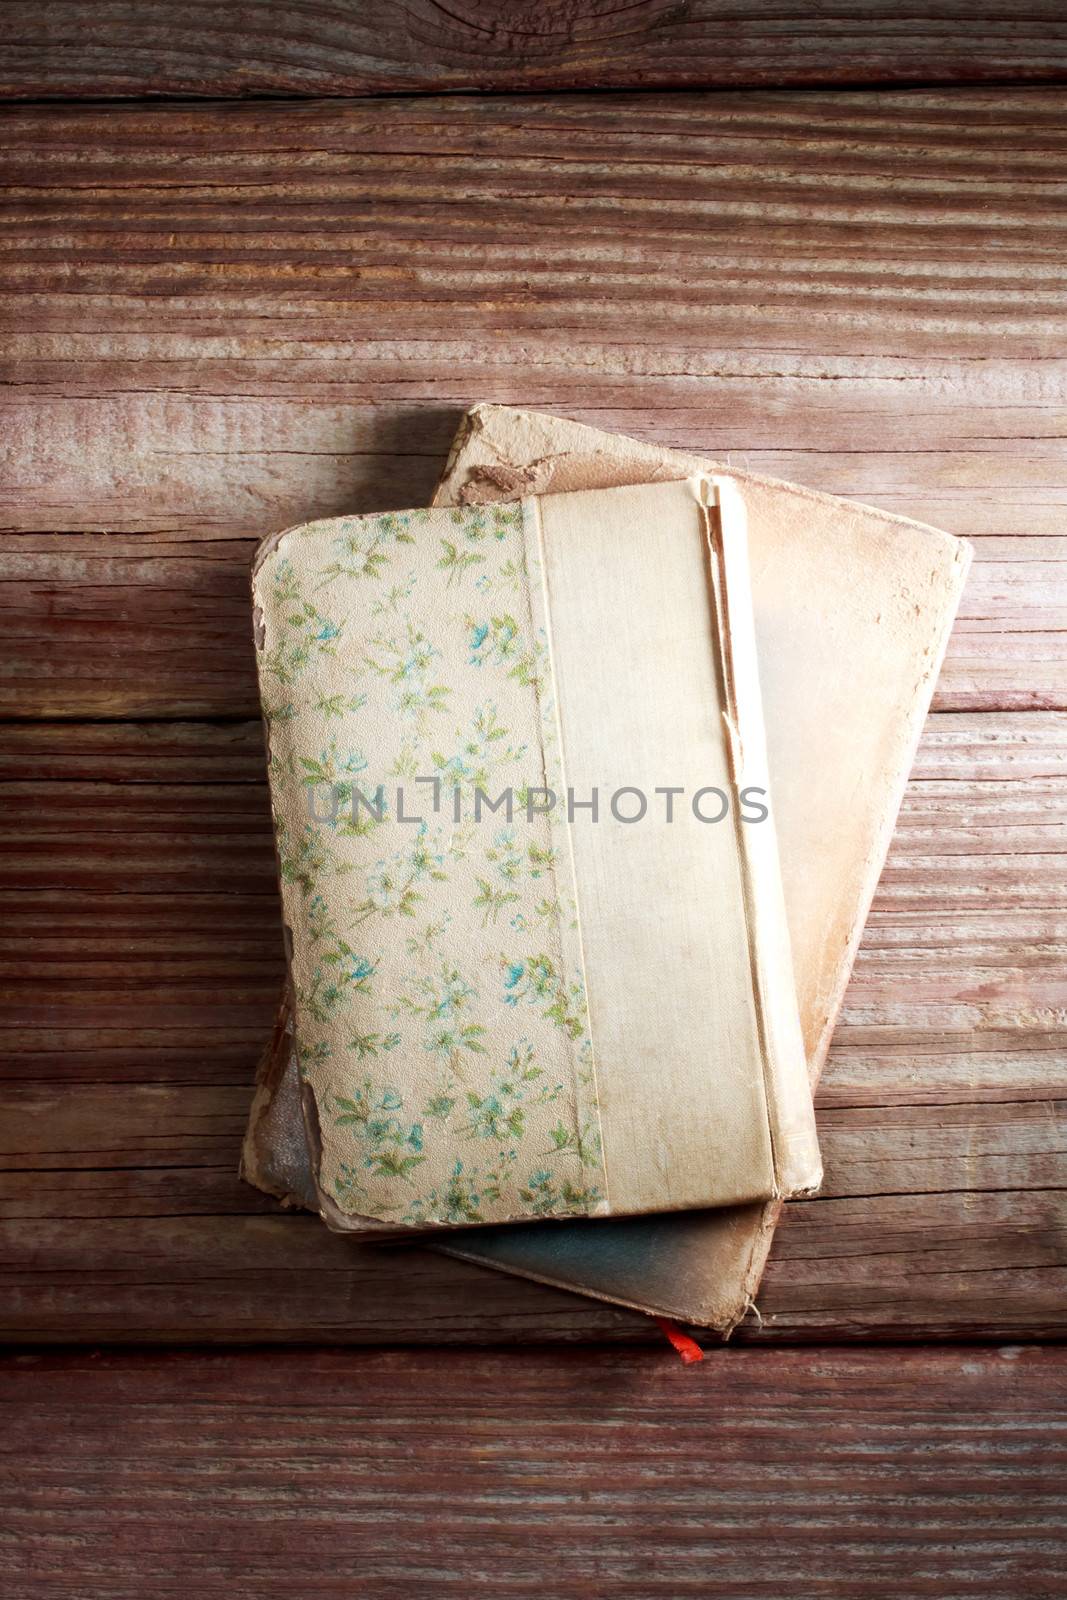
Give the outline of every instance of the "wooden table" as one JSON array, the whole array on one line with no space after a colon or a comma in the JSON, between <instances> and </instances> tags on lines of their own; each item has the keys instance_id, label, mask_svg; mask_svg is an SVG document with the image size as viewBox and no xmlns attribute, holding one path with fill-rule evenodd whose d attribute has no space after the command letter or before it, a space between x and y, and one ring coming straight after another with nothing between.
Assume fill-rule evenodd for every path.
<instances>
[{"instance_id":1,"label":"wooden table","mask_svg":"<svg viewBox=\"0 0 1067 1600\"><path fill-rule=\"evenodd\" d=\"M717 4L451 6L126 4L5 6L3 312L0 781L3 785L0 1335L24 1348L0 1365L1 1560L18 1596L427 1595L1019 1596L1063 1594L1066 1420L1061 1339L1067 1330L1063 814L1065 660L1067 30L1060 5L927 4L918 23L876 0L844 0L818 14ZM880 504L971 537L978 556L819 1096L827 1181L820 1199L788 1208L758 1305L731 1348L683 1369L644 1317L424 1253L362 1251L238 1183L237 1150L282 971L247 598L249 554L262 532L311 516L425 501L462 408L479 398L550 410Z\"/></svg>"}]
</instances>

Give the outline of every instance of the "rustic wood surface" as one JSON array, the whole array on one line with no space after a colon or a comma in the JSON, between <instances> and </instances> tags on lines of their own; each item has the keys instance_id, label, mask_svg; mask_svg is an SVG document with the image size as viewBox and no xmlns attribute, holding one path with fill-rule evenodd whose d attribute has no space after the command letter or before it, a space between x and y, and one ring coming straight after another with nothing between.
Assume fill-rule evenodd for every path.
<instances>
[{"instance_id":1,"label":"rustic wood surface","mask_svg":"<svg viewBox=\"0 0 1067 1600\"><path fill-rule=\"evenodd\" d=\"M334 0L235 0L224 7L207 0L8 0L0 10L0 94L26 98L152 96L359 95L405 91L777 86L1063 80L1067 75L1067 21L1060 0L1028 0L1024 9L1002 0L926 0L921 8L902 8L898 0L837 0L749 5L733 0L487 0Z\"/></svg>"},{"instance_id":2,"label":"rustic wood surface","mask_svg":"<svg viewBox=\"0 0 1067 1600\"><path fill-rule=\"evenodd\" d=\"M1067 90L932 94L449 99L258 107L8 110L3 170L10 186L0 268L0 314L9 319L2 421L9 451L0 514L17 535L5 567L0 712L20 717L253 716L256 712L246 586L249 551L262 530L316 514L403 504L428 495L462 408L478 397L553 410L875 502L974 538L979 556L935 704L942 709L1052 708L1067 705L1063 559Z\"/></svg>"},{"instance_id":3,"label":"rustic wood surface","mask_svg":"<svg viewBox=\"0 0 1067 1600\"><path fill-rule=\"evenodd\" d=\"M5 120L6 225L0 240L0 313L6 318L0 605L3 962L1 1335L22 1340L462 1341L649 1337L643 1318L425 1254L362 1251L240 1186L234 1173L254 1066L278 993L280 946L252 674L246 569L261 533L306 516L424 501L463 405L482 398L553 410L878 503L973 537L979 555L835 1045L819 1104L829 1180L819 1201L788 1208L748 1340L1062 1335L1067 1325L1063 868L1064 670L1065 91L988 89L937 93L415 99L357 103L8 109Z\"/></svg>"},{"instance_id":4,"label":"rustic wood surface","mask_svg":"<svg viewBox=\"0 0 1067 1600\"><path fill-rule=\"evenodd\" d=\"M29 1357L0 1363L0 1487L7 1509L0 1537L7 1600L92 1596L97 1600L334 1595L593 1597L856 1600L859 1595L895 1600L1013 1600L1062 1595L1067 1543L1067 1352L1020 1346L979 1351L723 1352L690 1369L654 1352L344 1353Z\"/></svg>"},{"instance_id":5,"label":"rustic wood surface","mask_svg":"<svg viewBox=\"0 0 1067 1600\"><path fill-rule=\"evenodd\" d=\"M0 1015L9 1046L0 1091L6 1155L0 1185L5 1221L0 1303L7 1334L23 1339L474 1339L593 1333L643 1337L645 1320L429 1255L357 1248L308 1217L285 1213L235 1178L253 1068L282 977L259 724L31 723L5 730L0 939L14 994ZM1062 1332L1067 1285L1064 1226L1062 952L1062 862L1050 810L1067 766L1067 729L1049 713L950 713L930 719L820 1092L820 1125L828 1175L819 1200L787 1208L750 1338L1026 1334Z\"/></svg>"},{"instance_id":6,"label":"rustic wood surface","mask_svg":"<svg viewBox=\"0 0 1067 1600\"><path fill-rule=\"evenodd\" d=\"M3 112L0 439L0 1338L29 1342L271 1342L272 1350L11 1356L0 1363L0 1569L11 1600L315 1594L812 1597L1030 1597L1063 1593L1067 1356L1054 1347L841 1349L840 1340L1063 1336L1067 1322L1063 809L1065 750L1065 91L1019 87L1065 80L1067 24L1059 1L929 0L918 17L880 0L747 7L722 0L252 3L20 0L0 8L0 97L27 100L384 95L328 104L33 106ZM668 1352L613 1347L650 1338L645 1318L422 1252L359 1250L239 1184L234 1173L256 1057L269 1032L282 967L249 634L246 567L262 532L311 515L424 501L462 409L476 398L541 407L880 503L973 537L979 555L819 1097L829 1182L819 1201L788 1208L747 1341L686 1369ZM397 91L1006 81L1017 87L934 92L398 99ZM503 1350L283 1350L320 1341L498 1344Z\"/></svg>"}]
</instances>

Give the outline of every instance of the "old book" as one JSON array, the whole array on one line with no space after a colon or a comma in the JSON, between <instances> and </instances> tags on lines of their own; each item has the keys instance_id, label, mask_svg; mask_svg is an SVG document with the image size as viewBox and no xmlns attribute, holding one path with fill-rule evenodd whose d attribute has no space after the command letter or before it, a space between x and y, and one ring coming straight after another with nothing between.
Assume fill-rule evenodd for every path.
<instances>
[{"instance_id":1,"label":"old book","mask_svg":"<svg viewBox=\"0 0 1067 1600\"><path fill-rule=\"evenodd\" d=\"M460 1227L549 1216L629 1216L811 1193L820 1175L767 780L743 502L728 474L685 482L526 498L516 506L404 512L310 523L268 540L256 559L252 593L302 1091L320 1211L338 1229Z\"/></svg>"},{"instance_id":2,"label":"old book","mask_svg":"<svg viewBox=\"0 0 1067 1600\"><path fill-rule=\"evenodd\" d=\"M768 750L785 896L803 1033L813 1083L821 1070L946 646L972 553L966 542L891 514L748 474L734 474L746 499L755 619ZM773 1202L670 1217L611 1221L593 1228L533 1225L471 1233L450 1246L470 1260L728 1333L753 1300L770 1247L779 1207ZM700 466L699 458L598 431L564 419L483 404L464 417L434 503L484 505L532 493L682 478ZM285 1001L274 1036L263 1057L242 1167L248 1180L292 1204L313 1204Z\"/></svg>"},{"instance_id":3,"label":"old book","mask_svg":"<svg viewBox=\"0 0 1067 1600\"><path fill-rule=\"evenodd\" d=\"M304 1109L321 1213L332 1226L352 1232L465 1227L549 1217L629 1216L812 1193L820 1175L769 795L750 593L744 503L730 476L697 475L688 481L527 498L509 507L426 510L311 522L265 542L253 578L257 649Z\"/></svg>"}]
</instances>

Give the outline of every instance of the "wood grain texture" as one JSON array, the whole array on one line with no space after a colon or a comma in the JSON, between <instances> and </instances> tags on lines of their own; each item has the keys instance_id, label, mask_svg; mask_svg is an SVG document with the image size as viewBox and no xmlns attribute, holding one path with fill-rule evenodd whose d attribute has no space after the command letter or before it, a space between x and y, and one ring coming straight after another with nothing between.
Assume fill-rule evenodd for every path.
<instances>
[{"instance_id":1,"label":"wood grain texture","mask_svg":"<svg viewBox=\"0 0 1067 1600\"><path fill-rule=\"evenodd\" d=\"M362 1249L240 1184L235 1173L256 1055L268 1035L283 963L259 724L175 724L21 724L4 729L0 782L0 953L8 995L0 1004L0 1212L0 1337L43 1341L177 1339L368 1342L650 1336L645 1319L423 1253ZM1067 1294L1066 1035L1063 1012L1065 820L1061 800L1067 753L1062 719L1046 713L963 714L930 719L819 1094L819 1118L827 1178L819 1200L787 1207L758 1306L740 1336L767 1339L1063 1334Z\"/></svg>"},{"instance_id":2,"label":"wood grain texture","mask_svg":"<svg viewBox=\"0 0 1067 1600\"><path fill-rule=\"evenodd\" d=\"M887 0L825 0L816 9L800 3L742 4L716 0L514 0L489 6L476 0L405 0L336 0L328 6L312 0L244 0L221 9L205 0L9 0L0 13L0 95L22 98L359 95L404 91L696 87L1053 80L1067 76L1067 25L1057 0L1030 0L1022 13L1003 0L932 0L910 12Z\"/></svg>"},{"instance_id":3,"label":"wood grain texture","mask_svg":"<svg viewBox=\"0 0 1067 1600\"><path fill-rule=\"evenodd\" d=\"M1067 1543L1067 1354L1061 1349L721 1352L688 1369L663 1351L320 1352L12 1357L0 1364L0 1489L6 1509L0 1539L8 1600L85 1596L109 1600L315 1595L530 1596L583 1600L592 1595L753 1600L788 1594L802 1600L1017 1600L1061 1594Z\"/></svg>"},{"instance_id":4,"label":"wood grain texture","mask_svg":"<svg viewBox=\"0 0 1067 1600\"><path fill-rule=\"evenodd\" d=\"M632 97L8 111L2 167L9 188L0 262L0 315L9 323L0 418L9 446L0 486L0 713L28 717L252 716L256 709L246 604L249 553L263 532L314 515L402 505L427 498L462 408L476 398L523 403L874 502L973 538L978 555L935 704L949 710L1067 706L1064 561L1065 92L964 91L950 94Z\"/></svg>"},{"instance_id":5,"label":"wood grain texture","mask_svg":"<svg viewBox=\"0 0 1067 1600\"><path fill-rule=\"evenodd\" d=\"M1064 651L1064 92L971 90L945 94L626 97L9 110L5 119L6 226L0 237L0 314L5 320L0 568L0 830L3 1335L26 1339L458 1341L648 1337L642 1318L427 1255L363 1252L237 1184L239 1133L282 976L276 900L252 674L246 568L255 540L289 521L426 500L462 408L479 397L538 407L873 501L974 538L979 557L823 1085L826 1197L788 1211L747 1339L1064 1332L1064 1046L1062 834Z\"/></svg>"}]
</instances>

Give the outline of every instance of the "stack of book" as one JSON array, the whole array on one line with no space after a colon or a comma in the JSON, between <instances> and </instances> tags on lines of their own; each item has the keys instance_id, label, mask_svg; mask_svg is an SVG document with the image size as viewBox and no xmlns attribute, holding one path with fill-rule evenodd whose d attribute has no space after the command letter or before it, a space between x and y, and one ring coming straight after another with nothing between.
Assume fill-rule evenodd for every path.
<instances>
[{"instance_id":1,"label":"stack of book","mask_svg":"<svg viewBox=\"0 0 1067 1600\"><path fill-rule=\"evenodd\" d=\"M965 542L885 512L542 415L482 404L465 416L430 508L316 521L269 538L256 553L252 598L290 980L261 1066L243 1154L243 1176L272 1195L318 1211L329 1226L372 1243L410 1237L474 1261L728 1333L753 1302L783 1200L815 1194L822 1178L812 1100L970 562Z\"/></svg>"}]
</instances>

